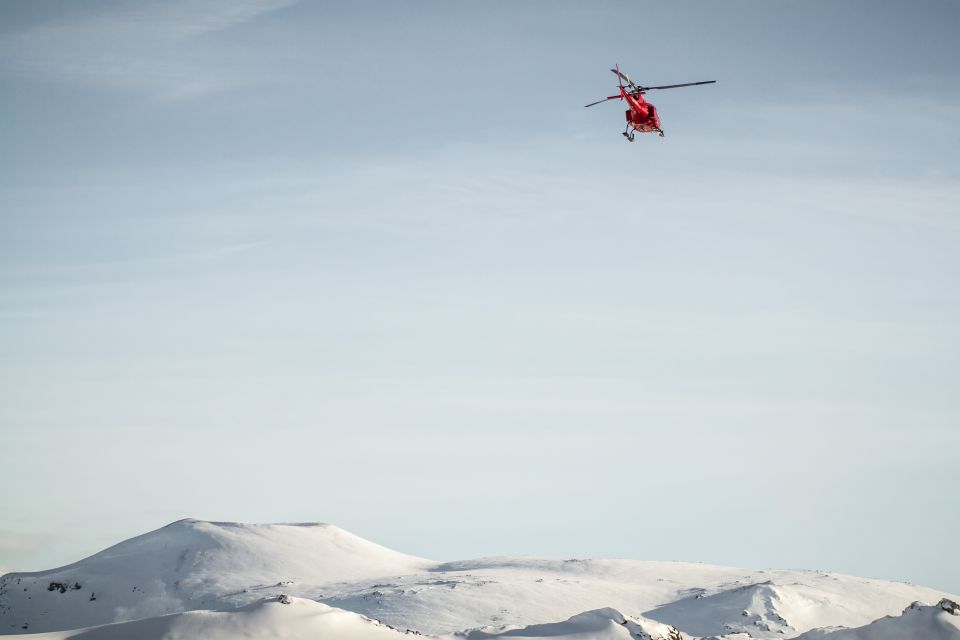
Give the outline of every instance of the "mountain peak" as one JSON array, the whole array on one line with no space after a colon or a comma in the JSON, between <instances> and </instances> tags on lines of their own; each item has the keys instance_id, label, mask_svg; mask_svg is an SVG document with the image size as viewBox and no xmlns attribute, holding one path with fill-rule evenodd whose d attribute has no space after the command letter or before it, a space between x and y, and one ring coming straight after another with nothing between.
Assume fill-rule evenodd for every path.
<instances>
[{"instance_id":1,"label":"mountain peak","mask_svg":"<svg viewBox=\"0 0 960 640\"><path fill-rule=\"evenodd\" d=\"M318 521L312 522L286 522L253 524L229 521L223 521L207 520L189 517L187 517L172 522L161 529L181 526L186 527L209 526L227 528L273 527L278 526L291 527L341 529L333 524Z\"/></svg>"}]
</instances>

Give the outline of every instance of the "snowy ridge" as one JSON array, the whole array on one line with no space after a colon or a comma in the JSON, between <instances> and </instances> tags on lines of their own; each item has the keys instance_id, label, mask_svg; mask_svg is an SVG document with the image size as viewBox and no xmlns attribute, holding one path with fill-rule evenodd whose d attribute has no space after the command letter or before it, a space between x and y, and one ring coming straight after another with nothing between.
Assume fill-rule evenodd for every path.
<instances>
[{"instance_id":1,"label":"snowy ridge","mask_svg":"<svg viewBox=\"0 0 960 640\"><path fill-rule=\"evenodd\" d=\"M670 626L640 617L626 616L612 607L576 614L565 621L533 625L522 627L515 626L496 629L479 629L456 635L467 640L480 640L498 638L553 638L582 637L603 639L608 638L631 638L639 640L682 640L680 632Z\"/></svg>"},{"instance_id":2,"label":"snowy ridge","mask_svg":"<svg viewBox=\"0 0 960 640\"><path fill-rule=\"evenodd\" d=\"M865 628L888 615L920 620L922 616L900 612L912 601L932 603L956 596L913 585L812 571L753 570L678 562L503 557L439 563L393 551L328 524L252 525L183 520L116 545L76 563L47 571L0 576L0 634L55 632L149 619L158 625L244 625L263 615L282 627L315 624L288 620L293 613L364 630L375 621L383 623L370 633L401 629L435 637L478 638L560 633L563 628L549 625L601 625L604 637L669 638L682 631L684 637L792 638L821 627ZM287 593L297 607L287 610L276 598ZM295 635L275 635L265 630L263 637L300 637Z\"/></svg>"},{"instance_id":3,"label":"snowy ridge","mask_svg":"<svg viewBox=\"0 0 960 640\"><path fill-rule=\"evenodd\" d=\"M652 618L681 625L684 630L693 635L706 636L736 633L745 633L755 637L765 637L788 636L795 631L786 617L784 598L771 581L734 587L711 595L702 593L684 598L657 608L647 613Z\"/></svg>"},{"instance_id":4,"label":"snowy ridge","mask_svg":"<svg viewBox=\"0 0 960 640\"><path fill-rule=\"evenodd\" d=\"M950 599L943 599L937 605L929 606L916 602L907 607L900 616L887 616L862 627L851 629L840 628L820 629L801 634L797 640L904 640L908 639L953 640L960 640L960 605Z\"/></svg>"}]
</instances>

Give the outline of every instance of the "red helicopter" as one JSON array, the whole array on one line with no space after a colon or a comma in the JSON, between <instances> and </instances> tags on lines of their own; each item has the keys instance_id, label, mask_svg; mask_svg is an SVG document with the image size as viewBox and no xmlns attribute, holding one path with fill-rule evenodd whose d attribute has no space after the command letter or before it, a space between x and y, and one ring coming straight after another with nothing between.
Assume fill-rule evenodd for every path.
<instances>
[{"instance_id":1,"label":"red helicopter","mask_svg":"<svg viewBox=\"0 0 960 640\"><path fill-rule=\"evenodd\" d=\"M664 89L708 84L717 82L715 80L668 85L644 87L636 85L626 74L620 71L618 65L610 70L618 76L620 95L612 96L584 106L589 107L614 99L626 100L629 108L626 112L626 128L622 135L630 142L634 141L634 131L642 133L657 131L662 138L664 133L660 125L660 120L654 105L645 101L643 94L649 90ZM629 90L624 86L624 82L628 84Z\"/></svg>"}]
</instances>

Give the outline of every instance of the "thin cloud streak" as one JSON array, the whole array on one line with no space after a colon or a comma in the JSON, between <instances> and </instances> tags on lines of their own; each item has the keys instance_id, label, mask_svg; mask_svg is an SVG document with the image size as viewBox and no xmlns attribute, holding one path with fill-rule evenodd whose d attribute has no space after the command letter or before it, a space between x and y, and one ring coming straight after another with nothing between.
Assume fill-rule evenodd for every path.
<instances>
[{"instance_id":1,"label":"thin cloud streak","mask_svg":"<svg viewBox=\"0 0 960 640\"><path fill-rule=\"evenodd\" d=\"M96 15L81 21L45 23L0 39L0 69L8 74L47 81L86 85L102 88L146 93L166 99L186 99L217 92L250 80L239 75L233 67L225 70L217 55L210 55L198 40L200 36L230 28L294 4L300 0L231 1L225 0L183 0L169 3L155 2Z\"/></svg>"},{"instance_id":2,"label":"thin cloud streak","mask_svg":"<svg viewBox=\"0 0 960 640\"><path fill-rule=\"evenodd\" d=\"M150 267L167 270L173 267L193 266L232 258L237 255L258 249L267 245L267 241L254 241L210 248L188 253L147 258L76 263L39 267L22 267L15 269L7 269L0 271L0 282L4 281L29 280L81 275L89 279L99 273L112 279L117 279L115 274L124 273L124 277L118 279L126 282L141 269Z\"/></svg>"}]
</instances>

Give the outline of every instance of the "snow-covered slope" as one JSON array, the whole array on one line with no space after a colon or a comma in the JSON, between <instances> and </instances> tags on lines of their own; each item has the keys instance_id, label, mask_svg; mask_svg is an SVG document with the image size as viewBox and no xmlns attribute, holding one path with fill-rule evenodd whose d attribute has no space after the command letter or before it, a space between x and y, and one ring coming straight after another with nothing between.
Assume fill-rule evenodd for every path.
<instances>
[{"instance_id":1,"label":"snow-covered slope","mask_svg":"<svg viewBox=\"0 0 960 640\"><path fill-rule=\"evenodd\" d=\"M616 560L497 558L441 564L426 573L406 576L374 585L365 585L325 598L324 602L400 626L435 633L491 624L529 624L566 618L586 610L612 607L630 615L640 615L675 626L689 635L707 636L747 629L754 638L788 638L811 628L831 625L860 626L886 615L899 613L907 603L917 600L933 603L948 594L908 584L859 578L816 571L757 571L692 563Z\"/></svg>"},{"instance_id":2,"label":"snow-covered slope","mask_svg":"<svg viewBox=\"0 0 960 640\"><path fill-rule=\"evenodd\" d=\"M486 634L509 624L505 637L520 637L515 627L549 624L598 611L613 611L645 624L671 625L691 637L744 632L755 638L790 638L820 626L862 627L882 617L899 614L911 601L936 602L952 595L913 585L810 571L758 571L693 563L614 560L515 558L510 557L439 563L389 550L330 525L249 525L184 520L119 544L69 566L42 572L9 574L0 578L0 633L17 634L67 630L196 610L199 617L187 616L181 624L194 624L260 602L283 593L359 614L397 628L437 635L482 628Z\"/></svg>"},{"instance_id":3,"label":"snow-covered slope","mask_svg":"<svg viewBox=\"0 0 960 640\"><path fill-rule=\"evenodd\" d=\"M399 630L356 614L327 606L313 601L282 596L280 600L263 601L229 612L199 611L175 614L91 628L20 636L32 640L161 640L172 638L179 640L234 640L238 638L255 638L259 640L398 640L416 635L407 630ZM448 636L419 636L427 640L478 640L551 638L556 640L589 638L593 640L670 640L672 628L648 620L629 618L612 608L578 614L565 621L524 627L475 630L468 633Z\"/></svg>"},{"instance_id":4,"label":"snow-covered slope","mask_svg":"<svg viewBox=\"0 0 960 640\"><path fill-rule=\"evenodd\" d=\"M864 626L853 629L838 628L813 630L798 636L797 640L960 640L960 606L955 602L945 599L936 605L930 606L919 603L913 603L899 616L888 616Z\"/></svg>"},{"instance_id":5,"label":"snow-covered slope","mask_svg":"<svg viewBox=\"0 0 960 640\"><path fill-rule=\"evenodd\" d=\"M514 626L478 629L461 634L456 634L450 638L470 640L502 639L531 640L535 638L570 639L588 638L599 640L633 639L638 640L682 640L678 631L672 627L640 617L626 616L612 607L585 612L571 617L564 621L532 625L524 627Z\"/></svg>"},{"instance_id":6,"label":"snow-covered slope","mask_svg":"<svg viewBox=\"0 0 960 640\"><path fill-rule=\"evenodd\" d=\"M259 640L398 640L402 637L411 637L411 631L396 629L361 616L312 601L281 596L279 600L262 601L228 612L194 611L71 631L61 631L20 637L36 640L163 640L173 638L180 640L233 640L237 638L253 638ZM672 627L639 617L626 616L615 609L608 608L581 613L564 621L520 627L485 628L446 636L419 636L426 640L525 640L542 639L565 640L682 640L687 637ZM946 600L935 606L926 606L915 603L906 609L901 616L887 617L856 629L818 629L799 636L796 640L960 640L960 622L955 603ZM723 636L730 639L751 637L746 632Z\"/></svg>"},{"instance_id":7,"label":"snow-covered slope","mask_svg":"<svg viewBox=\"0 0 960 640\"><path fill-rule=\"evenodd\" d=\"M811 628L830 626L857 627L867 624L881 616L899 611L914 593L925 591L924 601L938 601L936 593L912 585L865 579L819 572L768 571L765 582L753 582L707 589L699 593L679 599L644 613L648 617L674 625L690 635L707 636L743 632L755 638L789 637Z\"/></svg>"},{"instance_id":8,"label":"snow-covered slope","mask_svg":"<svg viewBox=\"0 0 960 640\"><path fill-rule=\"evenodd\" d=\"M86 640L159 640L173 638L180 640L236 640L240 638L304 640L397 640L406 635L358 615L308 600L293 599L286 605L275 599L252 604L230 612L201 611L173 614L85 629L21 636L33 640L65 640L71 638Z\"/></svg>"}]
</instances>

